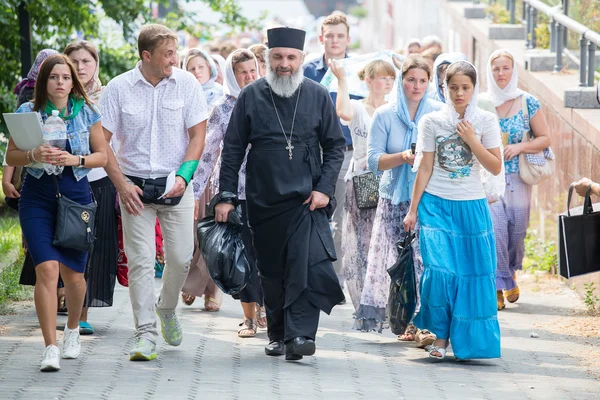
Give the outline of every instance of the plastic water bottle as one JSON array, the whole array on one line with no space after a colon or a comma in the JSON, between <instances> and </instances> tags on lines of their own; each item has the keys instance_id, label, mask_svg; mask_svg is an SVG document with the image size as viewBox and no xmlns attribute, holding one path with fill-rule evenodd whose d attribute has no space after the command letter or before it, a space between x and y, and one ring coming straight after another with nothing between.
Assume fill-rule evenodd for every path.
<instances>
[{"instance_id":1,"label":"plastic water bottle","mask_svg":"<svg viewBox=\"0 0 600 400\"><path fill-rule=\"evenodd\" d=\"M60 116L58 110L52 110L52 116L48 117L44 125L44 136L43 134L44 143L61 150L66 150L67 134L66 124ZM44 164L45 171L50 175L57 175L63 172L64 166L57 166L49 164Z\"/></svg>"}]
</instances>

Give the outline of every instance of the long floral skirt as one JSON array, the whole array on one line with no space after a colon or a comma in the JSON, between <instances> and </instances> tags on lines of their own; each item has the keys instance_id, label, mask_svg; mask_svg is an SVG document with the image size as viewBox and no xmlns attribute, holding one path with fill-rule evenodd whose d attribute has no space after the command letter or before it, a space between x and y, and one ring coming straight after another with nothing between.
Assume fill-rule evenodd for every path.
<instances>
[{"instance_id":1,"label":"long floral skirt","mask_svg":"<svg viewBox=\"0 0 600 400\"><path fill-rule=\"evenodd\" d=\"M346 184L344 211L342 229L342 263L345 283L355 310L358 310L367 270L368 255L371 238L371 234L377 208L361 210L357 207L354 191L353 181L349 180Z\"/></svg>"},{"instance_id":2,"label":"long floral skirt","mask_svg":"<svg viewBox=\"0 0 600 400\"><path fill-rule=\"evenodd\" d=\"M389 296L390 280L387 270L396 263L398 256L396 245L404 233L403 221L409 209L410 202L403 202L397 205L393 205L390 200L380 198L373 225L367 263L367 270L359 307L356 313L354 328L365 332L374 331L382 332L386 324L386 310ZM417 280L420 278L423 269L418 245L413 245L413 255ZM416 239L414 243L419 243Z\"/></svg>"}]
</instances>

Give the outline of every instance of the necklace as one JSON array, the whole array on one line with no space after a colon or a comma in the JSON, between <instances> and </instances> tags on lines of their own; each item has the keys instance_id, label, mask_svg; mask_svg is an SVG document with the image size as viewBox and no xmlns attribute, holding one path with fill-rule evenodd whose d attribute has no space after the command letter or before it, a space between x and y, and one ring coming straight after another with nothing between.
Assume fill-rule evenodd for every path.
<instances>
[{"instance_id":1,"label":"necklace","mask_svg":"<svg viewBox=\"0 0 600 400\"><path fill-rule=\"evenodd\" d=\"M508 109L505 114L502 118L502 119L506 119L508 115L512 109L513 106L516 99L516 98L512 100Z\"/></svg>"},{"instance_id":2,"label":"necklace","mask_svg":"<svg viewBox=\"0 0 600 400\"><path fill-rule=\"evenodd\" d=\"M301 84L298 90L298 94L297 98L294 112L292 122L289 139L285 131L276 106L274 100L273 94L270 85L269 89L272 101L276 114L278 120L283 134L286 140L287 145L285 149L288 150L289 160L292 160L293 156L293 152L291 151L295 148L292 144L293 131L296 115L301 88Z\"/></svg>"}]
</instances>

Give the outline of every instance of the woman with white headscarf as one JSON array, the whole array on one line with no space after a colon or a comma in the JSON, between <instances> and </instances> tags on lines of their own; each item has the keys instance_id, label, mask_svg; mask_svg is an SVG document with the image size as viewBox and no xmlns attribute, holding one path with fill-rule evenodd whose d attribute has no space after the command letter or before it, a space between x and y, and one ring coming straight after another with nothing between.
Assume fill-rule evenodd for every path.
<instances>
[{"instance_id":1,"label":"woman with white headscarf","mask_svg":"<svg viewBox=\"0 0 600 400\"><path fill-rule=\"evenodd\" d=\"M218 75L216 81L219 84L224 85L224 72L226 64L226 60L219 54L210 54L210 56L216 64Z\"/></svg>"},{"instance_id":2,"label":"woman with white headscarf","mask_svg":"<svg viewBox=\"0 0 600 400\"><path fill-rule=\"evenodd\" d=\"M367 166L374 173L381 174L379 189L379 199L373 224L367 258L367 269L359 307L355 315L355 329L368 332L375 330L381 333L386 324L386 308L388 303L390 284L390 277L387 271L398 259L396 244L404 234L402 221L409 209L415 176L411 169L415 157L410 146L417 141L417 123L426 115L440 108L442 104L427 98L427 89L431 74L428 63L419 55L415 54L409 56L402 65L397 88L397 101L380 107L375 110L371 122L367 148ZM398 340L411 341L417 338L417 332L409 326L406 333L400 336ZM422 271L418 248L415 248L415 267L417 283ZM426 340L432 343L432 336L428 332Z\"/></svg>"},{"instance_id":3,"label":"woman with white headscarf","mask_svg":"<svg viewBox=\"0 0 600 400\"><path fill-rule=\"evenodd\" d=\"M213 193L218 193L218 188L220 165L220 157L216 159L222 144L235 103L242 89L256 80L258 76L258 66L256 58L248 49L237 49L227 58L224 73L224 95L215 102L208 121L205 147L194 177L194 191L197 209L201 206L198 201L200 195L205 189L212 175ZM257 268L253 268L254 273L246 287L239 294L244 312L244 320L238 333L238 337L252 337L256 335L257 327L266 328L266 316L262 308L263 302ZM251 234L248 226L245 203L245 173L246 159L240 168L240 175L238 191L242 213L243 226L242 237L249 261L254 262L254 251ZM204 267L202 260L198 250L192 263L197 271L191 270L183 289L184 295L201 295L206 288L194 282L200 274L198 270ZM217 164L213 170L216 160Z\"/></svg>"},{"instance_id":4,"label":"woman with white headscarf","mask_svg":"<svg viewBox=\"0 0 600 400\"><path fill-rule=\"evenodd\" d=\"M418 220L420 227L420 247L424 268L420 289L422 306L413 323L419 328L431 330L438 338L428 349L430 358L443 359L450 341L456 359L500 358L500 332L495 301L495 274L496 258L494 232L485 192L480 173L484 169L497 176L502 170L501 139L496 116L477 107L478 76L475 67L466 61L458 61L448 67L445 85L446 105L442 110L424 116L419 123L418 130L417 153L413 169L418 171L413 191L410 209L404 221L404 230L413 230Z\"/></svg>"},{"instance_id":5,"label":"woman with white headscarf","mask_svg":"<svg viewBox=\"0 0 600 400\"><path fill-rule=\"evenodd\" d=\"M550 143L548 128L539 100L530 94L518 89L518 73L513 56L509 51L502 49L492 53L487 66L488 91L479 97L479 106L497 113L504 146L504 164L506 176L506 191L500 201L490 205L496 238L498 264L496 280L498 311L505 308L505 297L511 304L518 300L520 292L516 282L516 271L521 269L525 250L524 240L529 223L531 196L531 186L522 181L519 174L519 153L537 153L549 147ZM533 140L527 141L527 133L532 134Z\"/></svg>"},{"instance_id":6,"label":"woman with white headscarf","mask_svg":"<svg viewBox=\"0 0 600 400\"><path fill-rule=\"evenodd\" d=\"M183 61L182 68L187 71L193 74L202 86L209 109L214 101L220 98L223 92L223 88L217 81L219 74L216 64L212 57L206 52L196 48L194 48L189 50Z\"/></svg>"},{"instance_id":7,"label":"woman with white headscarf","mask_svg":"<svg viewBox=\"0 0 600 400\"><path fill-rule=\"evenodd\" d=\"M444 53L437 57L434 63L433 74L433 90L430 90L429 97L435 100L445 103L445 97L443 91L443 86L447 69L450 64L457 61L466 61L467 57L463 53L455 52Z\"/></svg>"}]
</instances>

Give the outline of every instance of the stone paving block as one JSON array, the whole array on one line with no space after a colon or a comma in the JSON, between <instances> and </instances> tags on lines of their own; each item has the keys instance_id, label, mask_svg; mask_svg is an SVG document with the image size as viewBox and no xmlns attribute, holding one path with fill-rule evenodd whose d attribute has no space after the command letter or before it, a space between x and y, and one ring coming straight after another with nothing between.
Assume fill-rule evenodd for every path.
<instances>
[{"instance_id":1,"label":"stone paving block","mask_svg":"<svg viewBox=\"0 0 600 400\"><path fill-rule=\"evenodd\" d=\"M519 306L499 315L503 337L503 359L456 363L451 355L442 363L427 358L427 353L411 343L401 343L388 331L381 334L352 331L352 305L337 306L330 316L323 315L317 342L317 355L295 363L286 362L281 358L264 356L263 347L267 343L266 331L260 331L256 338L240 339L236 334L241 317L240 305L227 297L220 313L199 312L199 306L182 307L178 310L184 331L184 339L180 347L167 346L160 337L158 344L159 358L152 362L129 362L127 356L132 344L133 325L127 290L118 287L113 308L91 309L90 318L99 335L82 338L82 355L79 359L60 362L63 368L59 373L43 374L37 371L43 345L32 309L15 328L0 338L6 353L0 352L0 373L1 399L123 399L322 399L330 400L373 399L505 399L512 398L543 399L593 399L600 383L588 374L573 354L576 344L558 339L550 333L538 328L539 340L528 337L535 324L543 323L549 316L531 314L550 300L523 294ZM553 299L557 306L570 303L563 298Z\"/></svg>"}]
</instances>

